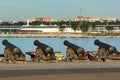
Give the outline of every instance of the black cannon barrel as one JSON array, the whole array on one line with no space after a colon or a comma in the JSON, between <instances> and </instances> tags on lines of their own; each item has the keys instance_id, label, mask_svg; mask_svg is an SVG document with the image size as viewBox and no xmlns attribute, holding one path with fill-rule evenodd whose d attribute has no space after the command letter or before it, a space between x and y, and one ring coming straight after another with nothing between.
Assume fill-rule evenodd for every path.
<instances>
[{"instance_id":1,"label":"black cannon barrel","mask_svg":"<svg viewBox=\"0 0 120 80\"><path fill-rule=\"evenodd\" d=\"M100 47L102 47L109 51L109 53L113 53L117 52L116 48L108 44L102 42L98 40L96 40L95 39L94 44Z\"/></svg>"},{"instance_id":2,"label":"black cannon barrel","mask_svg":"<svg viewBox=\"0 0 120 80\"><path fill-rule=\"evenodd\" d=\"M40 47L43 51L45 54L53 54L53 48L45 44L40 42L37 40L35 40L34 43L34 45Z\"/></svg>"},{"instance_id":3,"label":"black cannon barrel","mask_svg":"<svg viewBox=\"0 0 120 80\"><path fill-rule=\"evenodd\" d=\"M4 54L0 54L0 57L4 57Z\"/></svg>"},{"instance_id":4,"label":"black cannon barrel","mask_svg":"<svg viewBox=\"0 0 120 80\"><path fill-rule=\"evenodd\" d=\"M10 42L9 43L6 39L2 41L2 44L6 46L6 48L12 49L11 50L15 53L19 53L17 54L21 53L21 52L20 48L19 48L11 43Z\"/></svg>"},{"instance_id":5,"label":"black cannon barrel","mask_svg":"<svg viewBox=\"0 0 120 80\"><path fill-rule=\"evenodd\" d=\"M82 53L86 52L85 51L84 48L78 46L66 40L64 41L64 45L66 45L68 47L72 48L77 54Z\"/></svg>"}]
</instances>

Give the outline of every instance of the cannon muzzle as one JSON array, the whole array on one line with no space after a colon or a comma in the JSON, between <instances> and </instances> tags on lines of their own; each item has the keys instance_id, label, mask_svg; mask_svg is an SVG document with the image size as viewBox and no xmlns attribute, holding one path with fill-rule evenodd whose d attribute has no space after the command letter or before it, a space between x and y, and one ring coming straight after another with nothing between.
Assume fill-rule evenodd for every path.
<instances>
[{"instance_id":1,"label":"cannon muzzle","mask_svg":"<svg viewBox=\"0 0 120 80\"><path fill-rule=\"evenodd\" d=\"M115 47L108 44L102 42L98 40L96 40L95 39L94 44L100 47L104 48L109 51L110 55L112 53L116 53L117 51Z\"/></svg>"},{"instance_id":2,"label":"cannon muzzle","mask_svg":"<svg viewBox=\"0 0 120 80\"><path fill-rule=\"evenodd\" d=\"M65 40L64 42L64 46L65 44L66 46L71 48L75 51L77 55L81 53L84 53L85 52L84 48L78 46L74 44L69 42L70 41Z\"/></svg>"},{"instance_id":3,"label":"cannon muzzle","mask_svg":"<svg viewBox=\"0 0 120 80\"><path fill-rule=\"evenodd\" d=\"M16 46L9 42L5 39L5 40L2 41L2 43L5 47L6 45L6 48L8 48L14 52L12 53L20 54L21 52L20 48L16 47Z\"/></svg>"},{"instance_id":4,"label":"cannon muzzle","mask_svg":"<svg viewBox=\"0 0 120 80\"><path fill-rule=\"evenodd\" d=\"M37 40L35 40L34 43L35 46L37 46L43 50L43 51L46 55L49 54L53 54L53 48L45 44L40 42Z\"/></svg>"}]
</instances>

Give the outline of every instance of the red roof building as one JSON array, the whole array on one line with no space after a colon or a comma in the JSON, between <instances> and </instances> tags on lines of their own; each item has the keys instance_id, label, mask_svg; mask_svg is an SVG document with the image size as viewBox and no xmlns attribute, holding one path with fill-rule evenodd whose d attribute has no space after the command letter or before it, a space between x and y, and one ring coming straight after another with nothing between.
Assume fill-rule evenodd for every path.
<instances>
[{"instance_id":1,"label":"red roof building","mask_svg":"<svg viewBox=\"0 0 120 80\"><path fill-rule=\"evenodd\" d=\"M78 19L85 19L85 17L83 16L78 16Z\"/></svg>"},{"instance_id":2,"label":"red roof building","mask_svg":"<svg viewBox=\"0 0 120 80\"><path fill-rule=\"evenodd\" d=\"M48 17L44 17L42 18L43 22L51 22L52 20L52 18Z\"/></svg>"}]
</instances>

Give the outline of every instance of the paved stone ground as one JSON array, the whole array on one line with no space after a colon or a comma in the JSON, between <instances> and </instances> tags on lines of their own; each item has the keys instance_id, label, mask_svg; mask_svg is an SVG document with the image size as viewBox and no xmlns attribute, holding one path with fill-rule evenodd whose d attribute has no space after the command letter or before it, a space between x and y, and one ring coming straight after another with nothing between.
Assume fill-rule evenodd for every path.
<instances>
[{"instance_id":1,"label":"paved stone ground","mask_svg":"<svg viewBox=\"0 0 120 80\"><path fill-rule=\"evenodd\" d=\"M101 73L106 74L115 73L116 75L120 74L120 62L97 62L91 61L89 62L80 62L82 63L74 62L75 63L69 62L65 62L49 63L33 63L31 62L27 63L11 64L4 63L0 63L0 78L19 77L24 77L29 76L33 78L34 77L40 75L38 76L44 75L42 76L48 75L48 76L52 75L51 76L55 75L59 76L57 75L62 75L64 76L68 74L69 77L72 77L69 75L78 75L79 73L79 75L83 74L81 75L90 74L97 74L95 73L103 74ZM42 80L46 80L48 79L44 79ZM95 75L98 76L100 75ZM23 80L25 79L20 79ZM58 80L60 79L55 79ZM103 76L105 76L104 74ZM1 78L0 80L2 80ZM51 78L50 80L52 80ZM66 80L68 80L67 78ZM87 80L86 78L85 80Z\"/></svg>"},{"instance_id":2,"label":"paved stone ground","mask_svg":"<svg viewBox=\"0 0 120 80\"><path fill-rule=\"evenodd\" d=\"M34 62L24 63L11 64L5 63L0 63L0 70L30 70L35 69L33 70L44 69L87 69L91 68L89 69L94 68L98 68L96 69L103 68L120 68L120 62L99 62L91 61L89 62L79 62L81 63L77 62L63 62L49 63L44 62L42 63L32 63Z\"/></svg>"}]
</instances>

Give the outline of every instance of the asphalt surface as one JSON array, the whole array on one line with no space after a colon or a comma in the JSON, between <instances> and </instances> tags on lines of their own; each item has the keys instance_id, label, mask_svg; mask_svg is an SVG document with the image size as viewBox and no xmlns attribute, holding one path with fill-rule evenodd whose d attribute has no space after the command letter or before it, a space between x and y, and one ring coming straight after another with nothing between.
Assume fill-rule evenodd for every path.
<instances>
[{"instance_id":1,"label":"asphalt surface","mask_svg":"<svg viewBox=\"0 0 120 80\"><path fill-rule=\"evenodd\" d=\"M43 75L54 75L58 74L56 75L61 74L78 74L89 73L93 73L91 74L96 73L111 73L115 72L116 73L120 73L120 68L100 68L98 69L94 68L91 68L87 69L46 69L32 70L0 70L0 78L3 77L13 77L28 76Z\"/></svg>"},{"instance_id":2,"label":"asphalt surface","mask_svg":"<svg viewBox=\"0 0 120 80\"><path fill-rule=\"evenodd\" d=\"M37 78L35 77L39 78L43 78L43 80L60 80L62 76L65 77L64 79L69 80L73 80L72 77L73 76L76 80L80 80L78 79L80 78L84 80L89 80L89 78L84 77L87 76L88 76L92 79L90 80L94 80L93 78L95 78L95 80L98 80L97 77L99 77L101 79L99 76L103 76L107 78L105 79L111 80L115 78L116 79L120 80L119 75L120 77L120 64L119 60L118 62L96 62L92 61L92 62L62 62L48 63L44 62L46 63L31 63L33 62L27 63L10 64L6 63L0 63L0 80L28 80L26 79L32 80ZM56 75L56 78L59 77L59 79L55 79L55 77ZM69 78L68 78L65 76L69 76ZM62 75L61 77L58 75ZM115 76L112 76L113 75ZM77 77L74 77L75 76ZM107 76L109 77L106 77ZM50 77L52 78L49 78Z\"/></svg>"}]
</instances>

